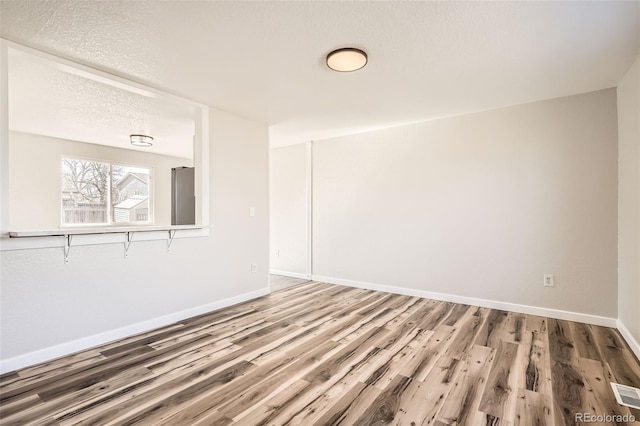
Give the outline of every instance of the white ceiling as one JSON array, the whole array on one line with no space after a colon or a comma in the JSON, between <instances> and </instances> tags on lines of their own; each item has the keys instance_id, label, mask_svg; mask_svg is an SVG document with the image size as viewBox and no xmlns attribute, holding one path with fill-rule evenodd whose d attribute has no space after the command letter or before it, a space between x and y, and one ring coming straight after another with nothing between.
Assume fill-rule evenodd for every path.
<instances>
[{"instance_id":1,"label":"white ceiling","mask_svg":"<svg viewBox=\"0 0 640 426\"><path fill-rule=\"evenodd\" d=\"M596 90L615 86L640 50L640 2L599 2L331 2L97 1L14 1L0 0L1 34L5 38L139 81L270 125L271 146L328 138L345 134ZM329 71L324 64L325 53L344 45L366 49L370 63L359 72L339 74Z\"/></svg>"},{"instance_id":2,"label":"white ceiling","mask_svg":"<svg viewBox=\"0 0 640 426\"><path fill-rule=\"evenodd\" d=\"M192 106L167 99L151 93L138 90L132 91L124 87L108 83L102 80L39 57L9 49L9 126L11 130L72 140L186 158L193 158L193 136L195 132L195 112ZM130 145L130 134L144 134L154 137L154 147L140 148Z\"/></svg>"}]
</instances>

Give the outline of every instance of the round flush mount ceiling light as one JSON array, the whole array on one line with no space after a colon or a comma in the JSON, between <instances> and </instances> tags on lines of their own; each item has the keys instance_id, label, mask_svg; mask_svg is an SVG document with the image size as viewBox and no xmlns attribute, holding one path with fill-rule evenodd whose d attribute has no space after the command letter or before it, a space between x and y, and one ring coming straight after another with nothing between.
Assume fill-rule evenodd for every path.
<instances>
[{"instance_id":1,"label":"round flush mount ceiling light","mask_svg":"<svg viewBox=\"0 0 640 426\"><path fill-rule=\"evenodd\" d=\"M331 69L338 72L352 72L361 69L367 64L368 58L366 53L362 50L355 48L342 48L333 51L328 54L326 60L327 66Z\"/></svg>"},{"instance_id":2,"label":"round flush mount ceiling light","mask_svg":"<svg viewBox=\"0 0 640 426\"><path fill-rule=\"evenodd\" d=\"M147 135L133 134L134 135L130 135L130 141L132 145L140 147L148 147L153 145L153 137Z\"/></svg>"}]
</instances>

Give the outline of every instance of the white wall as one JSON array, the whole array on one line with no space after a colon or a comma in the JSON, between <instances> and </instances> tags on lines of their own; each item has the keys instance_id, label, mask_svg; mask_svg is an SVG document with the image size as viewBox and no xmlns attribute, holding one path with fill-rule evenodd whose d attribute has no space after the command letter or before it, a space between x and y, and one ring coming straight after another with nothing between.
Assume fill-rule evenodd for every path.
<instances>
[{"instance_id":1,"label":"white wall","mask_svg":"<svg viewBox=\"0 0 640 426\"><path fill-rule=\"evenodd\" d=\"M617 318L617 128L615 88L591 93L322 141L314 143L313 188L313 275L317 276L533 306L612 318ZM555 274L556 288L543 288L543 274Z\"/></svg>"},{"instance_id":2,"label":"white wall","mask_svg":"<svg viewBox=\"0 0 640 426\"><path fill-rule=\"evenodd\" d=\"M308 217L307 206L308 202L307 179L307 151L306 144L299 144L270 150L270 246L271 270L276 273L282 273L307 274L308 230ZM276 257L276 250L280 252Z\"/></svg>"},{"instance_id":3,"label":"white wall","mask_svg":"<svg viewBox=\"0 0 640 426\"><path fill-rule=\"evenodd\" d=\"M154 221L155 225L171 225L171 167L192 166L193 160L173 157L88 143L84 143L37 135L10 131L9 164L22 166L10 167L10 206L9 210L10 230L41 229L55 229L61 226L61 157L67 156L85 159L109 161L125 165L144 166L152 166L152 180Z\"/></svg>"},{"instance_id":4,"label":"white wall","mask_svg":"<svg viewBox=\"0 0 640 426\"><path fill-rule=\"evenodd\" d=\"M618 101L619 149L618 158L619 171L618 228L618 242L619 320L628 331L635 343L636 352L640 358L640 307L640 54L635 62L619 84L617 89Z\"/></svg>"},{"instance_id":5,"label":"white wall","mask_svg":"<svg viewBox=\"0 0 640 426\"><path fill-rule=\"evenodd\" d=\"M167 252L165 240L132 243L127 260L123 256L122 244L73 247L73 258L69 264L64 264L61 249L1 251L0 256L1 297L0 302L0 355L5 369L56 352L50 348L59 344L66 350L134 329L131 325L151 326L185 312L194 312L204 305L211 306L267 292L268 284L268 133L265 126L213 109L210 114L210 237L174 240L171 252ZM249 207L256 207L256 217L249 217ZM251 263L258 264L258 273L251 273Z\"/></svg>"}]
</instances>

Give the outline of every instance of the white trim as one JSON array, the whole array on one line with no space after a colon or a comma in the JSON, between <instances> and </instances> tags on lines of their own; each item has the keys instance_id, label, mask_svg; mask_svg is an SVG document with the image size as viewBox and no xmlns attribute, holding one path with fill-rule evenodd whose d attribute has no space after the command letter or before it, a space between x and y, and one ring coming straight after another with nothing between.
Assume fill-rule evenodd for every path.
<instances>
[{"instance_id":1,"label":"white trim","mask_svg":"<svg viewBox=\"0 0 640 426\"><path fill-rule=\"evenodd\" d=\"M322 282L343 285L353 287L418 297L463 304L535 315L559 319L615 328L617 324L617 320L613 318L575 312L525 305L461 296L427 291L404 288L383 285L316 275L312 275L312 280Z\"/></svg>"},{"instance_id":2,"label":"white trim","mask_svg":"<svg viewBox=\"0 0 640 426\"><path fill-rule=\"evenodd\" d=\"M194 137L194 148L193 152L195 172L194 183L194 189L196 196L196 223L205 226L209 226L210 216L209 208L210 204L209 181L209 140L209 108L202 105L199 109L195 107L194 116L196 131Z\"/></svg>"},{"instance_id":3,"label":"white trim","mask_svg":"<svg viewBox=\"0 0 640 426\"><path fill-rule=\"evenodd\" d=\"M306 198L307 220L307 276L304 278L309 278L313 273L313 141L306 142Z\"/></svg>"},{"instance_id":4,"label":"white trim","mask_svg":"<svg viewBox=\"0 0 640 426\"><path fill-rule=\"evenodd\" d=\"M640 342L638 342L620 319L617 319L617 328L620 333L635 354L638 359L640 359Z\"/></svg>"},{"instance_id":5,"label":"white trim","mask_svg":"<svg viewBox=\"0 0 640 426\"><path fill-rule=\"evenodd\" d=\"M0 234L8 229L9 225L9 146L8 142L9 136L8 87L8 45L4 39L0 39Z\"/></svg>"},{"instance_id":6,"label":"white trim","mask_svg":"<svg viewBox=\"0 0 640 426\"><path fill-rule=\"evenodd\" d=\"M16 370L101 345L123 338L171 324L195 316L237 304L270 294L272 290L268 287L215 302L159 317L134 324L61 344L3 360L0 360L0 374Z\"/></svg>"},{"instance_id":7,"label":"white trim","mask_svg":"<svg viewBox=\"0 0 640 426\"><path fill-rule=\"evenodd\" d=\"M309 274L298 273L285 271L277 270L273 270L273 269L268 273L275 275L290 277L294 278L307 279L311 279L311 275Z\"/></svg>"}]
</instances>

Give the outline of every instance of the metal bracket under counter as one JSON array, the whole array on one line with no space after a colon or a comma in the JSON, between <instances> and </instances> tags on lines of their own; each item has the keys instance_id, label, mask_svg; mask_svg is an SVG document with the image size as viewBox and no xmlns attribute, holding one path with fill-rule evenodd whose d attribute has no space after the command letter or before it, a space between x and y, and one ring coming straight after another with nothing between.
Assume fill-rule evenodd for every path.
<instances>
[{"instance_id":1,"label":"metal bracket under counter","mask_svg":"<svg viewBox=\"0 0 640 426\"><path fill-rule=\"evenodd\" d=\"M171 246L178 231L191 231L204 229L207 227L196 225L175 225L171 226L139 226L117 227L98 227L76 228L63 228L47 230L10 231L9 234L10 239L26 239L40 237L63 237L63 243L64 263L69 263L71 249L74 236L96 236L110 234L122 234L125 236L124 245L124 257L128 258L130 247L136 233L159 233L166 232L166 237L141 238L134 241L142 241L162 239L166 239L166 250L170 251ZM116 243L111 239L104 242L95 242L94 244ZM56 247L60 247L60 243L49 246ZM92 243L86 243L81 245L87 245Z\"/></svg>"}]
</instances>

